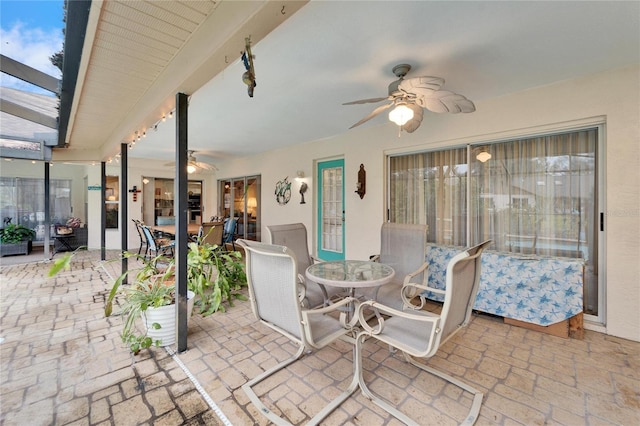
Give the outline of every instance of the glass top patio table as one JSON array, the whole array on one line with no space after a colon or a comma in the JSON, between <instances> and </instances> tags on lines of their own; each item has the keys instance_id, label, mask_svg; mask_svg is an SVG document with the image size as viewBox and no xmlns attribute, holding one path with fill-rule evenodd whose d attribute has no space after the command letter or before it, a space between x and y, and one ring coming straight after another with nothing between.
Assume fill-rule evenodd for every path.
<instances>
[{"instance_id":1,"label":"glass top patio table","mask_svg":"<svg viewBox=\"0 0 640 426\"><path fill-rule=\"evenodd\" d=\"M307 278L320 284L351 289L369 287L378 287L388 283L393 279L395 272L390 266L376 262L352 260L342 260L340 261L330 261L317 263L312 265L307 268L306 273Z\"/></svg>"}]
</instances>

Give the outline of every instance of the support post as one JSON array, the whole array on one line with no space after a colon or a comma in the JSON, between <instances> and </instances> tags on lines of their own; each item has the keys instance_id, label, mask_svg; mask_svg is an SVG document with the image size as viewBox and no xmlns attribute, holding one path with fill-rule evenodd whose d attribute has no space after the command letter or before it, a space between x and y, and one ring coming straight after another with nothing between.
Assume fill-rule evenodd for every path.
<instances>
[{"instance_id":1,"label":"support post","mask_svg":"<svg viewBox=\"0 0 640 426\"><path fill-rule=\"evenodd\" d=\"M177 311L176 320L176 325L178 348L178 354L187 350L187 272L188 230L187 200L188 186L187 166L188 162L188 131L187 127L188 107L188 96L183 93L176 93L176 173L174 187L175 198L174 203L174 209L176 228L175 240L176 274L176 307Z\"/></svg>"},{"instance_id":2,"label":"support post","mask_svg":"<svg viewBox=\"0 0 640 426\"><path fill-rule=\"evenodd\" d=\"M44 238L44 255L45 259L51 259L52 256L50 244L51 244L50 228L51 223L50 210L50 162L46 161L44 163L44 192L45 220L44 227L45 225Z\"/></svg>"},{"instance_id":3,"label":"support post","mask_svg":"<svg viewBox=\"0 0 640 426\"><path fill-rule=\"evenodd\" d=\"M102 161L101 164L101 213L100 238L101 256L101 260L106 260L106 195L106 162Z\"/></svg>"},{"instance_id":4,"label":"support post","mask_svg":"<svg viewBox=\"0 0 640 426\"><path fill-rule=\"evenodd\" d=\"M125 143L121 143L120 162L121 166L120 179L120 194L119 198L120 216L120 224L121 244L122 256L121 273L124 274L128 269L128 259L124 256L124 252L128 249L128 194L127 190L128 184L128 145ZM127 276L124 277L123 284L128 284Z\"/></svg>"}]
</instances>

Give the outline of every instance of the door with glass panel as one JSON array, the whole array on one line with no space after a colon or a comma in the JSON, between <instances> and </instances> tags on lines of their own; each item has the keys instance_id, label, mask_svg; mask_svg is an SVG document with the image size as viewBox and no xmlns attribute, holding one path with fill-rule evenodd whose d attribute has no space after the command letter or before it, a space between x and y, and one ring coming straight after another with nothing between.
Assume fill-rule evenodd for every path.
<instances>
[{"instance_id":1,"label":"door with glass panel","mask_svg":"<svg viewBox=\"0 0 640 426\"><path fill-rule=\"evenodd\" d=\"M344 260L344 160L340 159L318 163L318 171L317 176L318 186L317 215L318 219L317 236L317 251L318 257L324 260Z\"/></svg>"}]
</instances>

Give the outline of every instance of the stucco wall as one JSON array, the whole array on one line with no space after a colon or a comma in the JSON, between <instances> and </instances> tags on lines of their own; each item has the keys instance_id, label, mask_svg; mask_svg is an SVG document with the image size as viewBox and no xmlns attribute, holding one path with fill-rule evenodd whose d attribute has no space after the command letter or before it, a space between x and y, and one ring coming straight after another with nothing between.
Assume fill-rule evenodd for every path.
<instances>
[{"instance_id":1,"label":"stucco wall","mask_svg":"<svg viewBox=\"0 0 640 426\"><path fill-rule=\"evenodd\" d=\"M384 219L385 154L392 152L410 152L416 150L481 142L562 129L583 124L605 122L605 166L606 236L603 271L606 282L606 333L640 342L640 202L640 68L632 67L570 80L490 100L476 100L477 112L455 115L426 113L421 128L412 134L403 133L399 138L397 127L383 119L376 119L375 123L356 128L334 138L304 144L235 161L228 161L221 165L216 178L260 174L262 178L262 233L266 235L264 225L302 221L307 226L313 239L315 211L315 162L342 156L345 160L345 183L346 257L363 259L379 250L379 228ZM292 180L298 170L304 170L310 190L305 195L307 204L299 205L299 183L292 184L293 200L285 206L278 205L273 195L275 183L287 176ZM367 170L367 194L362 200L354 193L358 168L362 162ZM363 108L363 116L369 111Z\"/></svg>"}]
</instances>

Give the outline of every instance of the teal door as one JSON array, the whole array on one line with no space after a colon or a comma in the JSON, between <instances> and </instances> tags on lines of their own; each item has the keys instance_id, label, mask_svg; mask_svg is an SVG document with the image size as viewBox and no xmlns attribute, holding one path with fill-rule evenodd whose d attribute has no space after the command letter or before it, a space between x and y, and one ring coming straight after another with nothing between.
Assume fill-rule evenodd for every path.
<instances>
[{"instance_id":1,"label":"teal door","mask_svg":"<svg viewBox=\"0 0 640 426\"><path fill-rule=\"evenodd\" d=\"M318 186L317 215L318 219L317 236L317 253L319 258L325 260L344 260L344 254L344 160L340 159L318 163L318 171L317 178Z\"/></svg>"}]
</instances>

